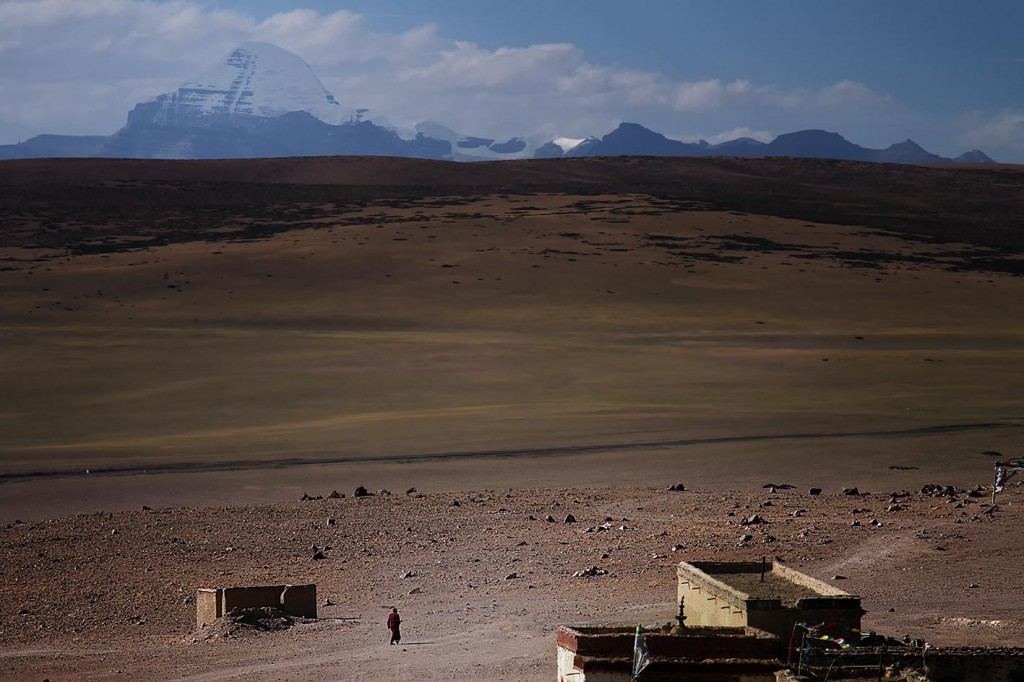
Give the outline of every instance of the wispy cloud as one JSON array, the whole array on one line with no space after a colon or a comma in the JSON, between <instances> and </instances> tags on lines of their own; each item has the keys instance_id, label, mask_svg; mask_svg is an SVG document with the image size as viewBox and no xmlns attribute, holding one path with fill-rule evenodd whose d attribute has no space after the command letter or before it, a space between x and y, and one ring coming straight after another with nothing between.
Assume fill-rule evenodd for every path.
<instances>
[{"instance_id":1,"label":"wispy cloud","mask_svg":"<svg viewBox=\"0 0 1024 682\"><path fill-rule=\"evenodd\" d=\"M764 130L757 130L747 127L737 127L732 129L712 134L687 134L671 136L672 138L685 142L693 143L703 140L711 144L717 144L742 138L748 138L763 142L769 142L775 138L776 134L770 131Z\"/></svg>"},{"instance_id":2,"label":"wispy cloud","mask_svg":"<svg viewBox=\"0 0 1024 682\"><path fill-rule=\"evenodd\" d=\"M969 147L987 149L999 148L1024 156L1024 110L1004 110L996 113L975 112L968 115L963 136L963 143Z\"/></svg>"}]
</instances>

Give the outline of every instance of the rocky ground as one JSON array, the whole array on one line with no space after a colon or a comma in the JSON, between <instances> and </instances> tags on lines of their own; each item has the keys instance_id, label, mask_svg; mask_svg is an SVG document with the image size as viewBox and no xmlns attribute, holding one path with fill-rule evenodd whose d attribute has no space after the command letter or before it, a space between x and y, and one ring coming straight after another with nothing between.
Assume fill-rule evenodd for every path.
<instances>
[{"instance_id":1,"label":"rocky ground","mask_svg":"<svg viewBox=\"0 0 1024 682\"><path fill-rule=\"evenodd\" d=\"M863 597L866 627L898 636L922 637L937 644L1020 645L1024 632L1018 604L1022 584L1017 569L1024 553L1018 541L1024 489L1011 485L994 508L982 497L891 491L884 487L851 496L833 488L812 496L807 489L685 490L626 488L491 490L455 494L396 491L331 499L329 488L308 491L311 499L273 505L148 509L6 524L0 531L0 606L0 676L4 679L385 679L457 679L483 676L511 680L550 680L554 664L554 630L560 623L664 623L674 616L674 564L683 559L783 559L790 565ZM195 592L198 587L316 582L321 619L280 631L254 633L233 628L195 633ZM398 606L405 620L402 646L389 648L384 621L391 606Z\"/></svg>"}]
</instances>

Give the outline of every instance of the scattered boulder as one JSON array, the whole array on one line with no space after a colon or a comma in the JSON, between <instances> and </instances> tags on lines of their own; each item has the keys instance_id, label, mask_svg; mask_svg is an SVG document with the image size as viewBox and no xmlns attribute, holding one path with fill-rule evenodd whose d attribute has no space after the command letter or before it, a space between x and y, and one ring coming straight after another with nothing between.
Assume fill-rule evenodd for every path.
<instances>
[{"instance_id":1,"label":"scattered boulder","mask_svg":"<svg viewBox=\"0 0 1024 682\"><path fill-rule=\"evenodd\" d=\"M832 580L845 580L847 576L839 574L836 574L832 576Z\"/></svg>"},{"instance_id":2,"label":"scattered boulder","mask_svg":"<svg viewBox=\"0 0 1024 682\"><path fill-rule=\"evenodd\" d=\"M921 489L921 494L926 496L937 497L952 497L956 495L957 491L955 487L951 485L944 486L936 484L926 484Z\"/></svg>"},{"instance_id":3,"label":"scattered boulder","mask_svg":"<svg viewBox=\"0 0 1024 682\"><path fill-rule=\"evenodd\" d=\"M794 510L791 515L792 517L797 518L801 517L806 513L805 509L800 508L795 510Z\"/></svg>"},{"instance_id":4,"label":"scattered boulder","mask_svg":"<svg viewBox=\"0 0 1024 682\"><path fill-rule=\"evenodd\" d=\"M323 602L323 606L326 607L333 606L336 604L335 603L332 599L328 597Z\"/></svg>"},{"instance_id":5,"label":"scattered boulder","mask_svg":"<svg viewBox=\"0 0 1024 682\"><path fill-rule=\"evenodd\" d=\"M338 499L343 498L346 496L336 490L332 490L332 491L328 496L329 499Z\"/></svg>"},{"instance_id":6,"label":"scattered boulder","mask_svg":"<svg viewBox=\"0 0 1024 682\"><path fill-rule=\"evenodd\" d=\"M326 556L322 550L315 550L312 556L312 560L322 560L326 559Z\"/></svg>"},{"instance_id":7,"label":"scattered boulder","mask_svg":"<svg viewBox=\"0 0 1024 682\"><path fill-rule=\"evenodd\" d=\"M743 544L752 540L753 536L748 534L744 534L740 536L739 540L739 544Z\"/></svg>"},{"instance_id":8,"label":"scattered boulder","mask_svg":"<svg viewBox=\"0 0 1024 682\"><path fill-rule=\"evenodd\" d=\"M384 497L391 496L391 492L389 490L385 489L380 489L377 494Z\"/></svg>"},{"instance_id":9,"label":"scattered boulder","mask_svg":"<svg viewBox=\"0 0 1024 682\"><path fill-rule=\"evenodd\" d=\"M364 486L358 486L355 490L353 494L354 497L364 497L372 495Z\"/></svg>"},{"instance_id":10,"label":"scattered boulder","mask_svg":"<svg viewBox=\"0 0 1024 682\"><path fill-rule=\"evenodd\" d=\"M844 487L841 492L845 495L854 496L860 495L860 493L857 487Z\"/></svg>"},{"instance_id":11,"label":"scattered boulder","mask_svg":"<svg viewBox=\"0 0 1024 682\"><path fill-rule=\"evenodd\" d=\"M450 504L451 507L460 507L461 505L460 501L457 499L453 499Z\"/></svg>"},{"instance_id":12,"label":"scattered boulder","mask_svg":"<svg viewBox=\"0 0 1024 682\"><path fill-rule=\"evenodd\" d=\"M565 516L563 520L563 523L567 524L576 522L576 519L574 515L570 513Z\"/></svg>"},{"instance_id":13,"label":"scattered boulder","mask_svg":"<svg viewBox=\"0 0 1024 682\"><path fill-rule=\"evenodd\" d=\"M520 576L515 572L513 572L505 576L505 580L507 581L516 579Z\"/></svg>"},{"instance_id":14,"label":"scattered boulder","mask_svg":"<svg viewBox=\"0 0 1024 682\"><path fill-rule=\"evenodd\" d=\"M409 487L405 492L406 495L410 495L414 494L418 492L416 488L414 487Z\"/></svg>"},{"instance_id":15,"label":"scattered boulder","mask_svg":"<svg viewBox=\"0 0 1024 682\"><path fill-rule=\"evenodd\" d=\"M669 486L668 489L670 491L685 491L685 485L681 483L676 483Z\"/></svg>"},{"instance_id":16,"label":"scattered boulder","mask_svg":"<svg viewBox=\"0 0 1024 682\"><path fill-rule=\"evenodd\" d=\"M601 569L596 566L591 566L593 567L574 572L572 577L581 578L601 576L607 574L607 570Z\"/></svg>"},{"instance_id":17,"label":"scattered boulder","mask_svg":"<svg viewBox=\"0 0 1024 682\"><path fill-rule=\"evenodd\" d=\"M545 519L547 522L554 523L556 520L551 514L547 515Z\"/></svg>"},{"instance_id":18,"label":"scattered boulder","mask_svg":"<svg viewBox=\"0 0 1024 682\"><path fill-rule=\"evenodd\" d=\"M328 526L335 526L337 522L335 518L328 518L326 522Z\"/></svg>"},{"instance_id":19,"label":"scattered boulder","mask_svg":"<svg viewBox=\"0 0 1024 682\"><path fill-rule=\"evenodd\" d=\"M416 573L412 571L406 571L400 575L401 580L402 579L406 579L414 577L416 577Z\"/></svg>"},{"instance_id":20,"label":"scattered boulder","mask_svg":"<svg viewBox=\"0 0 1024 682\"><path fill-rule=\"evenodd\" d=\"M820 488L813 487L809 489L809 494L813 496L821 495L822 489Z\"/></svg>"},{"instance_id":21,"label":"scattered boulder","mask_svg":"<svg viewBox=\"0 0 1024 682\"><path fill-rule=\"evenodd\" d=\"M749 517L745 518L740 521L740 526L752 525L756 525L764 523L764 519L755 513Z\"/></svg>"}]
</instances>

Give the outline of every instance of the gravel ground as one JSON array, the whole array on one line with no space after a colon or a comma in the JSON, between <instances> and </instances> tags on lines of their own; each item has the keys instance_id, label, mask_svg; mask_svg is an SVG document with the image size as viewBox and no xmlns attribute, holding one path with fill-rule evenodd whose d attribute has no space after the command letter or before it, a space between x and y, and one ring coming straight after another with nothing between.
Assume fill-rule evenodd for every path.
<instances>
[{"instance_id":1,"label":"gravel ground","mask_svg":"<svg viewBox=\"0 0 1024 682\"><path fill-rule=\"evenodd\" d=\"M774 557L864 598L866 629L923 637L937 644L1020 645L1024 628L1018 605L1023 583L1016 568L1024 557L1018 538L1024 489L1011 485L990 514L986 498L909 495L891 512L889 492L848 496L835 491L812 497L805 491L671 491L646 488L491 490L457 494L395 494L215 508L178 508L87 514L35 523L9 523L0 530L0 676L4 679L302 679L331 676L342 679L453 679L485 675L505 680L549 680L554 666L554 629L561 623L665 623L674 616L675 564L682 560L755 560ZM194 593L198 587L316 582L321 603L320 620L284 631L229 638L196 638ZM387 647L386 614L395 605L404 618L402 647ZM579 579L573 573L594 566L608 573ZM756 512L766 523L741 527L740 520Z\"/></svg>"}]
</instances>

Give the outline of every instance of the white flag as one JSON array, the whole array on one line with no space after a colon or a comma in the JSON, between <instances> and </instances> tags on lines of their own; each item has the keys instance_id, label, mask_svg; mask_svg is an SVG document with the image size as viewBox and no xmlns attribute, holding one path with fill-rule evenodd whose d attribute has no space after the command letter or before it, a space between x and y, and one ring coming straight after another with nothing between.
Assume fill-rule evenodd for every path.
<instances>
[{"instance_id":1,"label":"white flag","mask_svg":"<svg viewBox=\"0 0 1024 682\"><path fill-rule=\"evenodd\" d=\"M634 652L631 678L634 682L639 675L650 662L650 657L641 625L636 628L634 647Z\"/></svg>"},{"instance_id":2,"label":"white flag","mask_svg":"<svg viewBox=\"0 0 1024 682\"><path fill-rule=\"evenodd\" d=\"M1024 471L1024 458L1014 458L1004 461L999 461L995 462L995 478L994 489L996 493L1002 492L1008 479L1020 472Z\"/></svg>"}]
</instances>

